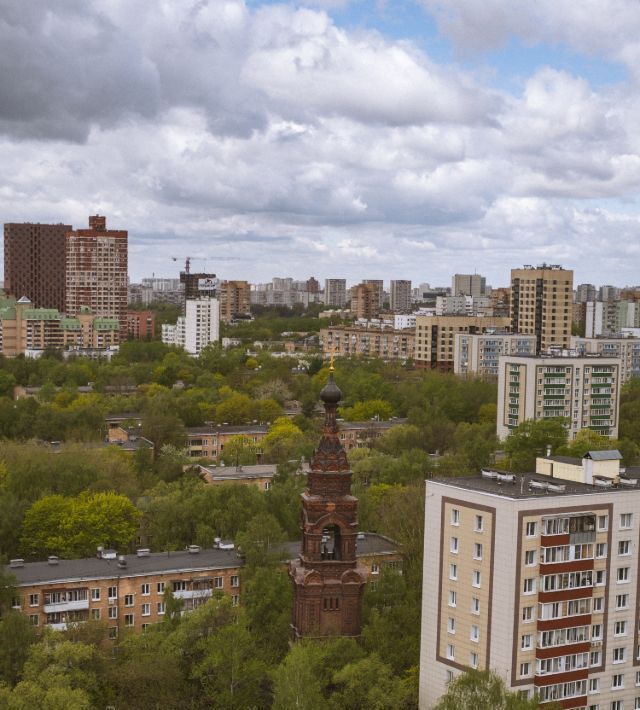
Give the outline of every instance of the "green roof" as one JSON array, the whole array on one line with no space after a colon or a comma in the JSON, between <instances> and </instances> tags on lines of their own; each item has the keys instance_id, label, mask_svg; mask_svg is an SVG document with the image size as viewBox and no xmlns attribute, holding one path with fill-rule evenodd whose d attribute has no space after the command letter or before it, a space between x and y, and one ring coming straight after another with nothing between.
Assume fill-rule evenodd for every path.
<instances>
[{"instance_id":1,"label":"green roof","mask_svg":"<svg viewBox=\"0 0 640 710\"><path fill-rule=\"evenodd\" d=\"M117 319L102 317L98 317L94 319L93 324L94 330L119 330L119 322Z\"/></svg>"},{"instance_id":2,"label":"green roof","mask_svg":"<svg viewBox=\"0 0 640 710\"><path fill-rule=\"evenodd\" d=\"M11 296L6 296L3 292L0 296L0 309L8 308L15 306L16 302L15 297Z\"/></svg>"},{"instance_id":3,"label":"green roof","mask_svg":"<svg viewBox=\"0 0 640 710\"><path fill-rule=\"evenodd\" d=\"M25 309L22 314L22 318L26 320L60 320L60 312L56 309L35 308L33 309Z\"/></svg>"},{"instance_id":4,"label":"green roof","mask_svg":"<svg viewBox=\"0 0 640 710\"><path fill-rule=\"evenodd\" d=\"M69 317L63 317L60 322L61 328L64 330L81 330L81 325L79 320L75 318Z\"/></svg>"},{"instance_id":5,"label":"green roof","mask_svg":"<svg viewBox=\"0 0 640 710\"><path fill-rule=\"evenodd\" d=\"M15 307L6 307L0 307L0 320L16 320L16 311Z\"/></svg>"}]
</instances>

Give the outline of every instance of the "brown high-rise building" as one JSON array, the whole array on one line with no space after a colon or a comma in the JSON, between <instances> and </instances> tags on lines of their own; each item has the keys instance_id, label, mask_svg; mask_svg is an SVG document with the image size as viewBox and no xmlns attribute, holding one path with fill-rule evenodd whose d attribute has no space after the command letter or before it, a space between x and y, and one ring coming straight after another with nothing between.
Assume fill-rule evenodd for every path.
<instances>
[{"instance_id":1,"label":"brown high-rise building","mask_svg":"<svg viewBox=\"0 0 640 710\"><path fill-rule=\"evenodd\" d=\"M14 296L18 299L25 296L38 308L54 308L62 312L65 308L65 233L72 229L71 225L57 224L7 223L4 227L4 288L6 293Z\"/></svg>"},{"instance_id":2,"label":"brown high-rise building","mask_svg":"<svg viewBox=\"0 0 640 710\"><path fill-rule=\"evenodd\" d=\"M364 282L351 288L350 292L351 302L351 310L357 319L361 319L370 320L378 317L380 312L380 302L379 289L377 284L369 282L369 283Z\"/></svg>"},{"instance_id":3,"label":"brown high-rise building","mask_svg":"<svg viewBox=\"0 0 640 710\"><path fill-rule=\"evenodd\" d=\"M301 495L303 512L302 520L303 530L302 550L299 558L291 562L289 571L294 589L293 625L295 637L359 636L361 629L361 605L366 575L365 569L358 564L356 555L357 537L357 500L351 493L351 473L344 448L341 443L336 418L338 404L342 396L331 371L329 380L320 395L325 407L325 421L321 440L311 460L306 489Z\"/></svg>"},{"instance_id":4,"label":"brown high-rise building","mask_svg":"<svg viewBox=\"0 0 640 710\"><path fill-rule=\"evenodd\" d=\"M121 338L126 338L127 332L128 233L124 230L106 230L106 217L97 215L89 217L89 229L69 230L66 235L66 311L68 315L75 316L79 314L83 306L89 307L95 315L115 318L119 321Z\"/></svg>"},{"instance_id":5,"label":"brown high-rise building","mask_svg":"<svg viewBox=\"0 0 640 710\"><path fill-rule=\"evenodd\" d=\"M573 290L573 270L564 270L561 266L544 264L538 267L526 266L520 269L511 269L511 321L512 333L535 334L537 339L537 352L547 352L552 345L568 349L571 335Z\"/></svg>"},{"instance_id":6,"label":"brown high-rise building","mask_svg":"<svg viewBox=\"0 0 640 710\"><path fill-rule=\"evenodd\" d=\"M218 296L220 304L220 320L225 323L229 323L234 319L238 317L246 317L250 316L250 286L247 281L237 280L223 281L219 286Z\"/></svg>"}]
</instances>

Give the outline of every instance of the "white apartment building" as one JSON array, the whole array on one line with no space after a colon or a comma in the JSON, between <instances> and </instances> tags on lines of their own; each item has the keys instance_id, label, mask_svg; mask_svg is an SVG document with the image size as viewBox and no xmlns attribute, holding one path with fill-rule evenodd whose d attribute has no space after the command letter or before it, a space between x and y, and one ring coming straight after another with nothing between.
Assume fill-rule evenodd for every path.
<instances>
[{"instance_id":1,"label":"white apartment building","mask_svg":"<svg viewBox=\"0 0 640 710\"><path fill-rule=\"evenodd\" d=\"M162 328L162 342L183 347L190 354L196 356L210 343L220 341L220 310L218 298L202 298L200 299L188 299L185 304L185 316L179 317L175 326L164 324Z\"/></svg>"},{"instance_id":2,"label":"white apartment building","mask_svg":"<svg viewBox=\"0 0 640 710\"><path fill-rule=\"evenodd\" d=\"M457 296L436 296L436 315L492 315L493 311L491 298L487 296L476 296L461 295Z\"/></svg>"},{"instance_id":3,"label":"white apartment building","mask_svg":"<svg viewBox=\"0 0 640 710\"><path fill-rule=\"evenodd\" d=\"M471 375L483 377L498 377L498 363L500 355L535 355L536 347L536 335L524 335L490 331L482 334L455 333L454 338L454 373L460 375Z\"/></svg>"},{"instance_id":4,"label":"white apartment building","mask_svg":"<svg viewBox=\"0 0 640 710\"><path fill-rule=\"evenodd\" d=\"M620 379L621 385L633 377L640 377L640 337L634 337L630 336L587 338L572 336L571 341L571 349L576 351L580 355L597 353L603 356L619 358L621 362Z\"/></svg>"},{"instance_id":5,"label":"white apartment building","mask_svg":"<svg viewBox=\"0 0 640 710\"><path fill-rule=\"evenodd\" d=\"M480 476L427 480L426 487L419 708L429 710L446 691L449 680L469 668L490 669L503 678L508 688L530 697L537 692L542 706L556 700L562 707L586 710L632 710L640 707L640 656L638 644L640 493L637 477L607 476L610 460L590 483L536 474L517 475L485 470Z\"/></svg>"},{"instance_id":6,"label":"white apartment building","mask_svg":"<svg viewBox=\"0 0 640 710\"><path fill-rule=\"evenodd\" d=\"M324 303L329 306L335 306L341 308L345 306L347 300L346 279L334 279L325 279L324 299Z\"/></svg>"},{"instance_id":7,"label":"white apartment building","mask_svg":"<svg viewBox=\"0 0 640 710\"><path fill-rule=\"evenodd\" d=\"M535 357L511 355L499 357L498 376L497 428L498 437L503 439L523 421L555 417L567 418L569 438L575 438L580 429L589 428L612 438L617 438L620 399L621 361L617 358L594 356L589 357L544 355Z\"/></svg>"}]
</instances>

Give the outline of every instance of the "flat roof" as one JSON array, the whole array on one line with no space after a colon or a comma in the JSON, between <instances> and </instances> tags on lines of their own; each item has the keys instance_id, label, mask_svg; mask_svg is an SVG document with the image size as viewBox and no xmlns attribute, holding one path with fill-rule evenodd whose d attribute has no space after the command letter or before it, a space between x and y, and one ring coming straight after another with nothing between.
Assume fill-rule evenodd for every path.
<instances>
[{"instance_id":1,"label":"flat roof","mask_svg":"<svg viewBox=\"0 0 640 710\"><path fill-rule=\"evenodd\" d=\"M244 560L239 557L236 550L226 550L202 548L198 553L191 553L187 550L167 552L156 552L140 557L135 554L123 555L127 566L119 567L117 558L107 559L97 557L76 559L59 559L57 564L49 564L48 561L25 562L23 567L15 567L5 566L5 571L14 576L19 586L76 582L80 583L120 577L125 578L174 572L178 573L211 571L219 569L231 569L244 566ZM373 554L398 554L398 544L385 536L375 533L361 533L365 536L357 541L357 557L367 556ZM291 559L297 558L302 550L302 541L285 542L285 548Z\"/></svg>"},{"instance_id":2,"label":"flat roof","mask_svg":"<svg viewBox=\"0 0 640 710\"><path fill-rule=\"evenodd\" d=\"M186 427L187 434L191 436L201 434L211 434L215 433L222 434L232 434L267 433L269 429L269 425L263 424L235 425L216 425L206 424L198 427Z\"/></svg>"},{"instance_id":3,"label":"flat roof","mask_svg":"<svg viewBox=\"0 0 640 710\"><path fill-rule=\"evenodd\" d=\"M514 499L533 499L557 497L564 497L574 495L596 495L604 493L618 492L622 494L636 490L640 490L640 486L613 485L606 487L561 479L533 473L515 474L515 483L488 478L481 475L432 479L432 482L450 487L479 492ZM564 486L564 490L553 490L531 487L531 482L557 486ZM511 474L504 472L505 476Z\"/></svg>"}]
</instances>

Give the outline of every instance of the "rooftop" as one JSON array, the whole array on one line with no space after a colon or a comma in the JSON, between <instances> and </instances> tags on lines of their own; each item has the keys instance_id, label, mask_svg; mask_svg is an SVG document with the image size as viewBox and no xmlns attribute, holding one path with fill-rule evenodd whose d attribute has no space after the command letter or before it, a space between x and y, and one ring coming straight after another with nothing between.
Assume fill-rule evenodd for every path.
<instances>
[{"instance_id":1,"label":"rooftop","mask_svg":"<svg viewBox=\"0 0 640 710\"><path fill-rule=\"evenodd\" d=\"M256 478L267 478L275 476L277 472L277 464L259 464L255 465L227 466L200 466L200 470L206 481L225 481L248 480ZM306 463L302 465L304 473L309 470L309 467Z\"/></svg>"},{"instance_id":2,"label":"rooftop","mask_svg":"<svg viewBox=\"0 0 640 710\"><path fill-rule=\"evenodd\" d=\"M616 492L623 494L632 490L640 490L640 486L620 483L611 480L601 485L597 483L593 485L533 473L517 474L492 470L496 477L489 477L487 472L479 475L460 477L432 479L434 483L451 487L514 499L533 499L579 495L595 495Z\"/></svg>"}]
</instances>

